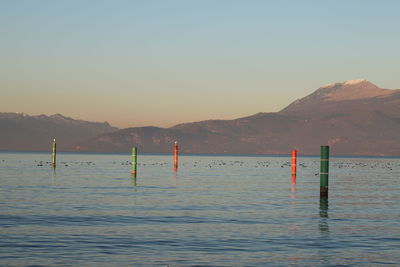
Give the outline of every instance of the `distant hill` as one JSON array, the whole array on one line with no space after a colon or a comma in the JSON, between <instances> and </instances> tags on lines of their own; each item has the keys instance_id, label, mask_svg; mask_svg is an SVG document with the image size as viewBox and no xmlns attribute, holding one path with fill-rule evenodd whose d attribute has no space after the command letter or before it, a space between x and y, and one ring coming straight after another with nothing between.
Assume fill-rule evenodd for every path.
<instances>
[{"instance_id":1,"label":"distant hill","mask_svg":"<svg viewBox=\"0 0 400 267\"><path fill-rule=\"evenodd\" d=\"M288 154L291 149L298 149L300 154L318 154L320 145L330 144L332 154L341 155L365 155L400 156L400 90L392 90L382 89L365 80L354 80L341 83L329 84L321 87L313 93L301 99L295 101L279 112L271 113L260 113L247 117L231 120L211 120L180 124L170 128L140 127L124 129L110 133L104 133L89 141L79 145L79 150L88 151L127 152L135 145L143 152L172 152L173 141L178 140L180 144L180 150L185 153L233 153L268 154Z\"/></svg>"},{"instance_id":2,"label":"distant hill","mask_svg":"<svg viewBox=\"0 0 400 267\"><path fill-rule=\"evenodd\" d=\"M51 147L51 143L54 137L57 139L58 150L69 151L76 149L76 144L88 139L92 139L100 134L106 133L118 130L117 128L110 126L107 122L101 123L76 120L57 114L50 116L43 115L35 116L30 116L26 114L18 113L0 113L0 150L21 151L48 151Z\"/></svg>"}]
</instances>

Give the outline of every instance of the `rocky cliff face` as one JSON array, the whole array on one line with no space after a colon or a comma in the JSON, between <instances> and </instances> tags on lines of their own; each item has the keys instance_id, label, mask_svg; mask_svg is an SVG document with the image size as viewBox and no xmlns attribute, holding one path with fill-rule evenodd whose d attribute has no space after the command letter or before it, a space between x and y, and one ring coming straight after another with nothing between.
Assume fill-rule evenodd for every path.
<instances>
[{"instance_id":1,"label":"rocky cliff face","mask_svg":"<svg viewBox=\"0 0 400 267\"><path fill-rule=\"evenodd\" d=\"M387 155L400 156L400 90L393 90L381 89L375 85L365 80L356 80L322 86L313 93L292 103L280 112L272 113L259 113L248 117L231 120L211 120L177 125L167 129L152 127L142 127L125 129L109 134L100 135L84 145L79 146L81 150L96 151L128 152L132 146L138 146L141 152L172 152L173 141L178 140L180 144L180 150L185 153L239 153L262 154L287 154L292 149L298 149L301 154L318 154L320 145L329 144L333 155Z\"/></svg>"}]
</instances>

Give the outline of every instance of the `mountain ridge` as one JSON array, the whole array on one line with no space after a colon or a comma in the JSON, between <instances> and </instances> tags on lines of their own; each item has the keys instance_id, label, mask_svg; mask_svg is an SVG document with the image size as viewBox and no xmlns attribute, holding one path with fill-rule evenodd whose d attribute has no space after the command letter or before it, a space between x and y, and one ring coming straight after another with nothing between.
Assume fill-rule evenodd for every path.
<instances>
[{"instance_id":1,"label":"mountain ridge","mask_svg":"<svg viewBox=\"0 0 400 267\"><path fill-rule=\"evenodd\" d=\"M293 149L297 149L302 155L318 155L320 145L330 144L333 155L361 155L384 156L400 156L400 138L398 134L400 130L400 89L382 89L370 82L362 79L324 85L308 95L291 103L283 109L277 112L260 112L252 115L230 120L208 120L186 123L180 123L168 128L164 128L151 126L120 129L113 128L90 138L71 143L67 150L74 151L113 152L129 152L132 146L137 146L140 152L165 153L171 153L174 141L180 141L180 152L196 154L287 154ZM65 117L60 114L54 114L53 119L65 122Z\"/></svg>"}]
</instances>

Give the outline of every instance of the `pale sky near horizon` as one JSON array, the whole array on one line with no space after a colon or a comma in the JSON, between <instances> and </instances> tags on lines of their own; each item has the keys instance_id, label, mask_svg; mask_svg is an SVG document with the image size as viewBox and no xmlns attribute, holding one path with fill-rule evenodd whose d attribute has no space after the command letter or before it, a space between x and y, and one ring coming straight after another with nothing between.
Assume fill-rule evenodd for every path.
<instances>
[{"instance_id":1,"label":"pale sky near horizon","mask_svg":"<svg viewBox=\"0 0 400 267\"><path fill-rule=\"evenodd\" d=\"M0 0L0 112L23 112L31 115L60 113L72 118L96 121L107 121L116 127L153 126L169 127L178 123L212 119L232 119L257 113L278 111L293 101L311 93L323 84L362 78L369 80L381 88L400 89L400 15L400 1L364 1L360 0L332 1L252 1L202 0L196 1L150 0L142 1L58 0Z\"/></svg>"}]
</instances>

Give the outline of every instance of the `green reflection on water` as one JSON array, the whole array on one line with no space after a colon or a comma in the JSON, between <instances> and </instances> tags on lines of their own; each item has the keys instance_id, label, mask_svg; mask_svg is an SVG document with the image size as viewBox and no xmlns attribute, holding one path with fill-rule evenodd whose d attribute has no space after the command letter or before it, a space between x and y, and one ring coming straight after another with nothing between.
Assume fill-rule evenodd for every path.
<instances>
[{"instance_id":1,"label":"green reflection on water","mask_svg":"<svg viewBox=\"0 0 400 267\"><path fill-rule=\"evenodd\" d=\"M319 225L319 230L323 233L328 233L329 231L329 227L328 220L329 216L328 213L329 205L328 198L320 198L320 202L319 213L321 220L320 218Z\"/></svg>"}]
</instances>

